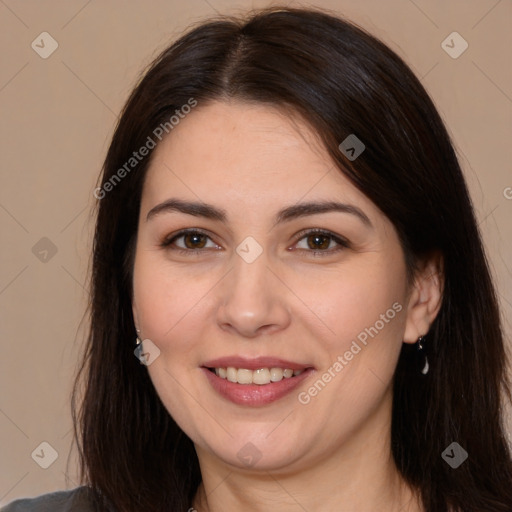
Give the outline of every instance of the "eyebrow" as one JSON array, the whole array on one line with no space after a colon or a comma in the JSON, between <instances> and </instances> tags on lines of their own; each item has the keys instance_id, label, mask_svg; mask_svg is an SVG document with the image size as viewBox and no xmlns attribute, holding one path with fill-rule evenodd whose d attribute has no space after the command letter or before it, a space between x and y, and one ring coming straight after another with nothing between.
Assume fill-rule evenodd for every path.
<instances>
[{"instance_id":1,"label":"eyebrow","mask_svg":"<svg viewBox=\"0 0 512 512\"><path fill-rule=\"evenodd\" d=\"M353 205L332 201L320 201L318 202L309 202L292 205L280 210L276 215L274 226L280 223L307 216L317 214L333 212L340 212L353 215L369 227L374 227L366 214L361 210ZM223 222L227 221L227 212L223 209L201 202L187 201L173 198L165 201L157 205L150 210L146 217L146 221L162 213L179 212L198 217L202 217Z\"/></svg>"}]
</instances>

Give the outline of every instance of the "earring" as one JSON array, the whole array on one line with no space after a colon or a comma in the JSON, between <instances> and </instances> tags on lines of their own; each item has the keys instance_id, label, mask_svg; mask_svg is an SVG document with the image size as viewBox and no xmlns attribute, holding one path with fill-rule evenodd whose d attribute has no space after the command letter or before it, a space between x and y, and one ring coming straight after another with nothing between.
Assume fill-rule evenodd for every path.
<instances>
[{"instance_id":1,"label":"earring","mask_svg":"<svg viewBox=\"0 0 512 512\"><path fill-rule=\"evenodd\" d=\"M425 375L428 373L429 369L429 365L427 356L425 352L425 350L422 344L425 340L425 336L420 336L417 341L417 347L418 351L419 361L421 361L422 355L424 359L423 367L421 371L422 374ZM420 367L421 367L421 363L420 362Z\"/></svg>"},{"instance_id":2,"label":"earring","mask_svg":"<svg viewBox=\"0 0 512 512\"><path fill-rule=\"evenodd\" d=\"M136 346L134 350L134 354L140 362L140 364L145 364L145 359L143 355L143 349L144 351L143 345L140 334L140 330L136 329L137 334L136 339Z\"/></svg>"}]
</instances>

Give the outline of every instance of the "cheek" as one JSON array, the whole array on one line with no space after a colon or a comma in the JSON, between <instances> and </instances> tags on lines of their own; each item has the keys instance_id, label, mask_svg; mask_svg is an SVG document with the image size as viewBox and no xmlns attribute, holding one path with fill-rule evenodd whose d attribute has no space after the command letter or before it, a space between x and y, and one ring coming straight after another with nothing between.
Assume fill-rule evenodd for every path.
<instances>
[{"instance_id":1,"label":"cheek","mask_svg":"<svg viewBox=\"0 0 512 512\"><path fill-rule=\"evenodd\" d=\"M143 336L150 339L157 344L162 351L168 351L175 348L177 353L181 347L190 347L193 342L202 317L208 304L207 292L211 287L212 275L206 271L198 273L190 269L174 267L170 264L162 261L162 256L150 251L141 251L136 257L134 269L134 296L139 322Z\"/></svg>"},{"instance_id":2,"label":"cheek","mask_svg":"<svg viewBox=\"0 0 512 512\"><path fill-rule=\"evenodd\" d=\"M152 251L141 251L136 257L134 269L134 295L137 313L143 337L148 338L160 348L160 356L147 369L156 391L166 408L181 428L189 433L196 433L196 426L204 422L204 410L195 397L201 397L201 390L195 387L199 380L190 377L200 371L198 368L200 353L198 346L207 313L204 308L209 307L207 293L212 284L205 273L202 278L188 271L172 268Z\"/></svg>"},{"instance_id":3,"label":"cheek","mask_svg":"<svg viewBox=\"0 0 512 512\"><path fill-rule=\"evenodd\" d=\"M318 379L328 383L324 385L316 381L299 396L300 404L309 403L316 417L328 416L346 424L348 429L357 424L381 402L392 379L402 345L402 336L405 325L405 301L406 295L405 276L399 260L378 262L376 258L372 263L351 267L348 271L339 270L326 275L313 286L304 278L301 282L304 296L309 298L311 307L329 328L329 335L321 334L318 320L316 326L315 344L325 355L322 359L323 366L318 373ZM353 415L349 421L346 417L346 410L352 411Z\"/></svg>"},{"instance_id":4,"label":"cheek","mask_svg":"<svg viewBox=\"0 0 512 512\"><path fill-rule=\"evenodd\" d=\"M354 340L358 338L364 341L365 337L385 336L397 340L403 327L403 315L400 311L405 311L405 289L402 269L399 264L388 261L379 263L375 257L375 264L353 265L344 269L316 274L315 281L305 277L297 277L297 295L301 296L316 315L317 328L329 333L324 339L336 350L342 350Z\"/></svg>"}]
</instances>

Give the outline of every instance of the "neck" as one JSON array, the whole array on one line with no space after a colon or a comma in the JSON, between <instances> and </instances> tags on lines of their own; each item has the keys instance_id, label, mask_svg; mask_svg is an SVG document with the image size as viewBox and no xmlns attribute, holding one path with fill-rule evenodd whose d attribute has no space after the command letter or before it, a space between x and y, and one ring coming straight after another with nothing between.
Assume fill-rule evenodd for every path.
<instances>
[{"instance_id":1,"label":"neck","mask_svg":"<svg viewBox=\"0 0 512 512\"><path fill-rule=\"evenodd\" d=\"M249 512L261 512L278 507L282 512L294 512L298 510L306 510L310 512L339 512L340 503L343 503L344 509L356 512L373 512L377 510L384 512L424 512L418 498L396 473L379 483L374 482L359 486L358 477L354 475L351 482L342 482L342 478L331 488L316 475L308 481L306 475L302 475L303 480L290 477L277 477L270 473L257 477L247 477L231 473L215 479L217 485L209 487L208 482L200 484L193 503L194 512L223 512L235 510L243 510ZM310 481L315 482L315 488L311 489ZM305 487L312 492L303 491Z\"/></svg>"},{"instance_id":2,"label":"neck","mask_svg":"<svg viewBox=\"0 0 512 512\"><path fill-rule=\"evenodd\" d=\"M306 510L310 512L339 512L341 503L343 509L358 512L390 512L398 510L402 512L423 512L422 507L416 495L406 484L394 464L390 444L391 406L389 402L369 418L364 427L353 433L349 440L313 461L303 465L297 464L292 468L282 468L266 471L240 469L224 463L216 456L196 446L202 473L202 480L193 503L193 508L198 512L222 512L236 510L262 512L277 507L283 512Z\"/></svg>"}]
</instances>

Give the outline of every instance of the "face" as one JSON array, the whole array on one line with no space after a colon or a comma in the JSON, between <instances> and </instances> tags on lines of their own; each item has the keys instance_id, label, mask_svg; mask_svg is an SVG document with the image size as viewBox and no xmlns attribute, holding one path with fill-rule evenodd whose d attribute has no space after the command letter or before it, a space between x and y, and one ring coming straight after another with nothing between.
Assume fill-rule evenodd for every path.
<instances>
[{"instance_id":1,"label":"face","mask_svg":"<svg viewBox=\"0 0 512 512\"><path fill-rule=\"evenodd\" d=\"M199 454L236 466L273 470L307 467L317 460L328 457L368 435L382 436L382 429L388 429L391 398L391 381L406 330L408 290L403 252L394 227L381 211L341 174L306 124L265 105L217 102L196 107L155 150L143 189L134 268L134 317L148 352L158 347L160 354L147 368L158 395L171 415L195 444Z\"/></svg>"}]
</instances>

